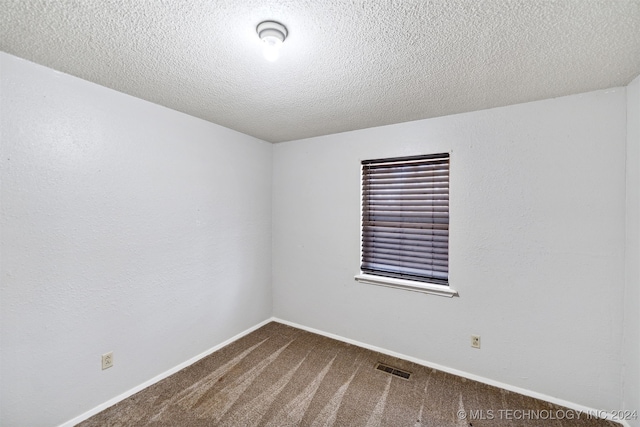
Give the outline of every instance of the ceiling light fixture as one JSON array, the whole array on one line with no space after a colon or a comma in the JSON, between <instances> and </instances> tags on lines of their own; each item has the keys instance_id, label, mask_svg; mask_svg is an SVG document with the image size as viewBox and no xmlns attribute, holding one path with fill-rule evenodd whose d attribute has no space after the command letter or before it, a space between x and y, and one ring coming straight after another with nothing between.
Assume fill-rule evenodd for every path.
<instances>
[{"instance_id":1,"label":"ceiling light fixture","mask_svg":"<svg viewBox=\"0 0 640 427\"><path fill-rule=\"evenodd\" d=\"M256 30L263 43L263 54L266 59L272 62L276 60L279 56L279 51L281 46L288 34L287 28L280 23L273 21L264 21L257 26Z\"/></svg>"}]
</instances>

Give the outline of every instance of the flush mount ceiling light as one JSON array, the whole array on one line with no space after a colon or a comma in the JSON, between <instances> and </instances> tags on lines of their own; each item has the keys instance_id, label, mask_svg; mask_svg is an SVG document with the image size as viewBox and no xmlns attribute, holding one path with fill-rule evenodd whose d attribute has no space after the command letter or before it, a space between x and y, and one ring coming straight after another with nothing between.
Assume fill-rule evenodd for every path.
<instances>
[{"instance_id":1,"label":"flush mount ceiling light","mask_svg":"<svg viewBox=\"0 0 640 427\"><path fill-rule=\"evenodd\" d=\"M280 23L273 21L264 21L257 26L256 30L263 43L263 54L266 59L273 62L278 58L280 48L288 34L287 28Z\"/></svg>"}]
</instances>

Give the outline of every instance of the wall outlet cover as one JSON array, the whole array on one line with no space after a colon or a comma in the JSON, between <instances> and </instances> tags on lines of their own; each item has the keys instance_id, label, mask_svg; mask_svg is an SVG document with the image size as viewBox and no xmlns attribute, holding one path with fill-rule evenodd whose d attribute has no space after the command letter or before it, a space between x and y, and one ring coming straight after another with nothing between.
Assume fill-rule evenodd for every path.
<instances>
[{"instance_id":1,"label":"wall outlet cover","mask_svg":"<svg viewBox=\"0 0 640 427\"><path fill-rule=\"evenodd\" d=\"M113 352L109 352L102 355L102 370L104 370L112 367L113 365Z\"/></svg>"},{"instance_id":2,"label":"wall outlet cover","mask_svg":"<svg viewBox=\"0 0 640 427\"><path fill-rule=\"evenodd\" d=\"M471 335L471 347L475 348L480 349L480 336L478 335Z\"/></svg>"}]
</instances>

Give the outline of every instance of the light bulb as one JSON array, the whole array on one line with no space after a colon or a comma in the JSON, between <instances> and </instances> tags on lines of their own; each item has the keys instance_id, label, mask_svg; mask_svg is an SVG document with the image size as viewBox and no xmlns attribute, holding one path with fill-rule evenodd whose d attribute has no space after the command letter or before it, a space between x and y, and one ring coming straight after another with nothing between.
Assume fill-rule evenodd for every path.
<instances>
[{"instance_id":1,"label":"light bulb","mask_svg":"<svg viewBox=\"0 0 640 427\"><path fill-rule=\"evenodd\" d=\"M263 54L265 58L269 61L273 62L277 60L279 56L279 53L282 42L279 38L270 36L263 38Z\"/></svg>"},{"instance_id":2,"label":"light bulb","mask_svg":"<svg viewBox=\"0 0 640 427\"><path fill-rule=\"evenodd\" d=\"M288 32L285 26L275 21L264 21L257 26L256 30L263 43L263 56L269 61L273 62L277 60L279 56L279 50L287 36Z\"/></svg>"}]
</instances>

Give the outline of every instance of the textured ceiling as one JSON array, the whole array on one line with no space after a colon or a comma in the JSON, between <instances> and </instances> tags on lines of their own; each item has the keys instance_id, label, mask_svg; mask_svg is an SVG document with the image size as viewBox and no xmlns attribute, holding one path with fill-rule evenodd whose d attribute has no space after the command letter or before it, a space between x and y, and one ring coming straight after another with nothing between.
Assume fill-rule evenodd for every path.
<instances>
[{"instance_id":1,"label":"textured ceiling","mask_svg":"<svg viewBox=\"0 0 640 427\"><path fill-rule=\"evenodd\" d=\"M628 84L640 71L640 0L279 0L0 0L0 50L265 140L277 142L518 103ZM268 18L280 21L290 29L279 60L273 64L263 59L255 25Z\"/></svg>"}]
</instances>

